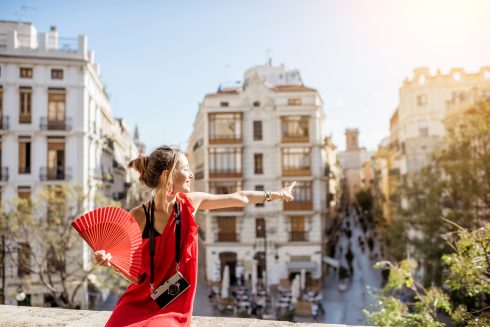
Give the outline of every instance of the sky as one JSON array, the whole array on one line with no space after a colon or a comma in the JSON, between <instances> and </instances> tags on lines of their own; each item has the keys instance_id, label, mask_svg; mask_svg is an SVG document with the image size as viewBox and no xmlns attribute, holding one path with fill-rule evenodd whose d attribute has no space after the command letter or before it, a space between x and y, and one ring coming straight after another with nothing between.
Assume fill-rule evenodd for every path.
<instances>
[{"instance_id":1,"label":"sky","mask_svg":"<svg viewBox=\"0 0 490 327\"><path fill-rule=\"evenodd\" d=\"M324 102L326 135L331 135L340 150L345 149L345 128L359 128L361 145L374 150L383 137L388 136L389 120L398 103L398 92L404 77L410 77L414 68L423 66L447 72L451 67L462 67L469 72L476 72L481 67L490 65L490 0L232 0L116 1L86 0L82 1L0 0L0 20L21 20L33 23L39 32L48 32L51 25L56 25L60 37L75 37L82 34L88 36L88 48L95 51L95 60L101 67L101 78L108 87L113 115L124 118L133 132L135 124L139 127L140 137L150 150L162 144L185 147L193 128L194 118L205 95L216 91L220 84L227 81L243 80L243 74L248 68L265 63L269 55L274 65L282 64L300 70L304 84L318 90Z\"/></svg>"}]
</instances>

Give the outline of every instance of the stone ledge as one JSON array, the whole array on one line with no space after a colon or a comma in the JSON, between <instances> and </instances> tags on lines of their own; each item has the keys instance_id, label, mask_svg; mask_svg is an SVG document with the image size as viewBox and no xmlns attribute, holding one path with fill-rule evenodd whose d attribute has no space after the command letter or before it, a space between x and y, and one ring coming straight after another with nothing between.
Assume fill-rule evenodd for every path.
<instances>
[{"instance_id":1,"label":"stone ledge","mask_svg":"<svg viewBox=\"0 0 490 327\"><path fill-rule=\"evenodd\" d=\"M55 308L21 307L4 305L0 305L0 326L5 327L57 326L76 327L89 327L104 326L111 313L110 311L99 311L71 310ZM192 322L192 327L237 327L242 326L265 327L280 327L284 326L301 327L311 326L326 327L349 327L346 325L307 323L293 323L281 321L272 321L252 319L216 317L204 317L194 316Z\"/></svg>"}]
</instances>

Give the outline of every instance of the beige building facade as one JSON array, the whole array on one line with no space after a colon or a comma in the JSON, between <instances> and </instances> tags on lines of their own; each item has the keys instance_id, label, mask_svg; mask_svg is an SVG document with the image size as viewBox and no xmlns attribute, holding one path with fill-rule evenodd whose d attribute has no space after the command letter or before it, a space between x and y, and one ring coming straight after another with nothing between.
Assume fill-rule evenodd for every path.
<instances>
[{"instance_id":1,"label":"beige building facade","mask_svg":"<svg viewBox=\"0 0 490 327\"><path fill-rule=\"evenodd\" d=\"M295 274L303 272L310 284L317 283L322 275L322 239L329 206L337 206L338 196L336 150L331 142L325 142L323 126L324 115L322 99L317 91L303 85L299 71L269 64L252 68L245 72L243 85L232 88L220 88L218 92L206 95L201 104L194 123L194 130L189 140L188 156L195 175L195 190L216 193L231 193L242 189L255 190L278 190L296 180L294 192L295 201L290 203L274 202L240 208L206 211L198 219L205 235L206 277L210 283L221 281L224 266L230 266L232 284L241 278L249 280L255 276L267 286L276 285ZM326 162L329 155L330 165Z\"/></svg>"},{"instance_id":2,"label":"beige building facade","mask_svg":"<svg viewBox=\"0 0 490 327\"><path fill-rule=\"evenodd\" d=\"M444 118L451 103L464 101L469 91L475 88L485 89L490 87L490 67L484 67L475 73L467 73L461 68L453 68L446 75L438 69L435 74L431 74L430 69L422 67L414 70L412 78L405 78L399 93L399 105L397 110L398 120L398 128L394 132L398 134L392 138L397 139L402 154L400 160L400 174L402 175L419 169L428 162L430 154L440 145L445 134Z\"/></svg>"},{"instance_id":3,"label":"beige building facade","mask_svg":"<svg viewBox=\"0 0 490 327\"><path fill-rule=\"evenodd\" d=\"M405 78L399 92L399 103L390 120L390 136L381 142L375 156L375 178L383 195L383 214L387 221L391 221L393 213L389 200L405 176L418 170L429 162L431 153L443 143L446 129L445 123L453 117L458 117L453 113L459 113L463 105L472 101L476 97L487 94L490 84L490 67L482 67L477 73L467 73L461 68L453 68L447 73L443 73L438 69L433 75L428 67L414 69L412 78Z\"/></svg>"}]
</instances>

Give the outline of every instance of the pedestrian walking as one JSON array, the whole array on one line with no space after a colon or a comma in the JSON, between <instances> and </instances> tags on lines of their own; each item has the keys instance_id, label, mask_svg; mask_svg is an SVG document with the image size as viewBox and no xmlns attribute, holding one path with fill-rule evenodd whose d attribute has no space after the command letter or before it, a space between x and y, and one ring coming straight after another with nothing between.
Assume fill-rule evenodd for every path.
<instances>
[{"instance_id":1,"label":"pedestrian walking","mask_svg":"<svg viewBox=\"0 0 490 327\"><path fill-rule=\"evenodd\" d=\"M317 321L318 317L318 309L319 311L318 304L317 305L316 301L312 301L311 304L311 309L312 319L313 321Z\"/></svg>"},{"instance_id":2,"label":"pedestrian walking","mask_svg":"<svg viewBox=\"0 0 490 327\"><path fill-rule=\"evenodd\" d=\"M348 263L349 267L350 274L353 275L354 272L353 267L353 263L354 255L352 251L351 247L349 247L345 256L346 259Z\"/></svg>"}]
</instances>

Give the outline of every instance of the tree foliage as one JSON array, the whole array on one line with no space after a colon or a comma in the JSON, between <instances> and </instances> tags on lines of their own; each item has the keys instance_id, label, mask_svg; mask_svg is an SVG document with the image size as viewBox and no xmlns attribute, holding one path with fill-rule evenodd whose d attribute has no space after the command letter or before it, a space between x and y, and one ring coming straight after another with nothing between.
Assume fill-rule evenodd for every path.
<instances>
[{"instance_id":1,"label":"tree foliage","mask_svg":"<svg viewBox=\"0 0 490 327\"><path fill-rule=\"evenodd\" d=\"M356 201L363 211L370 211L373 205L373 197L371 193L369 191L362 189L356 193Z\"/></svg>"},{"instance_id":2,"label":"tree foliage","mask_svg":"<svg viewBox=\"0 0 490 327\"><path fill-rule=\"evenodd\" d=\"M76 302L77 294L89 277L97 268L84 266L82 258L82 240L77 233L71 226L72 221L85 212L87 197L79 186L71 186L67 184L55 185L47 186L29 199L15 198L8 202L3 210L3 218L0 227L9 244L27 243L30 248L30 258L25 260L28 264L16 255L16 251L7 251L13 254L9 256L10 263L25 271L30 278L24 279L21 283L29 283L38 282L46 288L58 306L65 308L75 308L80 304ZM96 206L117 205L117 203L97 193L96 198Z\"/></svg>"},{"instance_id":3,"label":"tree foliage","mask_svg":"<svg viewBox=\"0 0 490 327\"><path fill-rule=\"evenodd\" d=\"M457 323L467 326L490 326L490 308L487 304L487 300L490 295L490 224L472 232L460 227L457 233L452 233L444 236L455 252L443 257L448 273L445 283L449 288L443 289L436 286L425 288L414 279L412 272L416 267L416 262L412 260L405 260L396 265L386 261L377 263L376 268L390 267L390 274L387 284L376 296L379 303L365 313L370 321L379 326L445 326L440 317L441 311L447 314ZM463 297L467 300L465 304L457 300ZM459 298L454 298L454 292L459 292Z\"/></svg>"},{"instance_id":4,"label":"tree foliage","mask_svg":"<svg viewBox=\"0 0 490 327\"><path fill-rule=\"evenodd\" d=\"M424 273L424 285L429 286L432 282L441 285L443 279L442 256L451 252L451 249L442 237L453 229L449 224L444 223L444 219L450 220L463 227L471 230L482 226L490 220L490 100L486 99L475 104L463 114L459 116L457 121L447 126L447 131L444 142L438 151L434 153L429 165L407 176L402 180L393 200L394 224L398 225L394 229L404 231L409 251L415 259L419 262ZM395 257L399 258L399 252Z\"/></svg>"}]
</instances>

